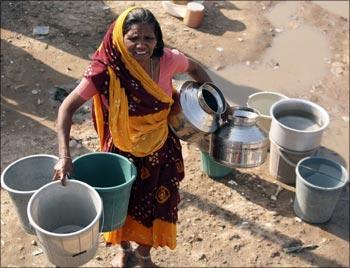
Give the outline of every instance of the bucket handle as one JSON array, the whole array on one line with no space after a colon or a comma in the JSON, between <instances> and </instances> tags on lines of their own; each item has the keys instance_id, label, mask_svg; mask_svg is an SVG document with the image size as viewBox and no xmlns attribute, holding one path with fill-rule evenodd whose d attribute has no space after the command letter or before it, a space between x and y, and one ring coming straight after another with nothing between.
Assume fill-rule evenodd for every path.
<instances>
[{"instance_id":1,"label":"bucket handle","mask_svg":"<svg viewBox=\"0 0 350 268\"><path fill-rule=\"evenodd\" d=\"M102 233L103 228L104 224L104 211L102 207L102 216L101 214L102 222L100 228L99 233ZM74 257L78 256L87 252L87 250L83 250L85 251L82 251L78 253L73 254L72 257ZM75 179L71 176L72 175L68 173L66 174L68 179L70 180L71 179ZM101 199L102 204L103 206L103 203Z\"/></svg>"},{"instance_id":2,"label":"bucket handle","mask_svg":"<svg viewBox=\"0 0 350 268\"><path fill-rule=\"evenodd\" d=\"M102 207L102 216L101 214L102 219L102 223L100 228L99 233L102 233L103 228L104 224L104 211ZM76 257L81 255L87 252L87 250L83 250L83 251L73 254L72 257ZM37 235L38 240L40 245L41 245L41 248L44 248L44 243L41 241L39 236ZM70 180L71 179L75 179L68 173L66 174L68 179ZM102 200L101 201L102 203ZM102 204L103 206L103 203Z\"/></svg>"},{"instance_id":3,"label":"bucket handle","mask_svg":"<svg viewBox=\"0 0 350 268\"><path fill-rule=\"evenodd\" d=\"M284 152L288 152L289 151L279 146L274 142L271 139L271 141L277 148L277 150L282 159L290 166L294 168L297 166L297 163L295 163L288 159L284 154ZM318 149L318 147L309 151L312 152L311 155L315 155L314 154Z\"/></svg>"},{"instance_id":4,"label":"bucket handle","mask_svg":"<svg viewBox=\"0 0 350 268\"><path fill-rule=\"evenodd\" d=\"M101 233L103 229L104 221L104 211L102 207L102 213L101 218L102 216L102 222L99 233ZM66 175L68 176L66 177L70 180L71 179L75 180L74 179L71 174L67 173ZM79 253L73 255L77 255L78 254L78 255L81 253ZM102 205L103 203L101 199Z\"/></svg>"}]
</instances>

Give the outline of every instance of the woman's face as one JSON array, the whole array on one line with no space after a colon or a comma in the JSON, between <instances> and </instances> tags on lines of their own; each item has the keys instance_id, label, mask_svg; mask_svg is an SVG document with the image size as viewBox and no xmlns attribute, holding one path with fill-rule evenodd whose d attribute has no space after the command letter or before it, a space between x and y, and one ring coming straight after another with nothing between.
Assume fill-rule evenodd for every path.
<instances>
[{"instance_id":1,"label":"woman's face","mask_svg":"<svg viewBox=\"0 0 350 268\"><path fill-rule=\"evenodd\" d=\"M156 35L155 34L152 25L146 24L133 24L130 29L124 36L124 43L127 50L138 62L148 61L152 55L157 43Z\"/></svg>"}]
</instances>

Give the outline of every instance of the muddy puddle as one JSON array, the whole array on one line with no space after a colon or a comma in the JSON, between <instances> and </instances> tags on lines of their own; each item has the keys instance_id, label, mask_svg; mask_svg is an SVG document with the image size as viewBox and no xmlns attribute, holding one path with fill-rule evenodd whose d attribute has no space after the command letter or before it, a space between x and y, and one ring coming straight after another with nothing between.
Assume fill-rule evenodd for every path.
<instances>
[{"instance_id":1,"label":"muddy puddle","mask_svg":"<svg viewBox=\"0 0 350 268\"><path fill-rule=\"evenodd\" d=\"M325 74L327 70L330 55L329 44L323 33L319 30L310 25L300 22L295 14L300 3L291 1L278 4L266 14L272 25L275 35L270 48L268 48L261 58L254 62L247 61L212 72L212 76L215 82L222 90L228 101L232 104L244 105L249 95L258 91L275 91L280 92L288 96L288 93L302 90L307 90L319 81Z\"/></svg>"},{"instance_id":2,"label":"muddy puddle","mask_svg":"<svg viewBox=\"0 0 350 268\"><path fill-rule=\"evenodd\" d=\"M312 1L312 3L316 4L329 11L331 11L330 12L343 17L349 19L349 8L350 4L349 1Z\"/></svg>"}]
</instances>

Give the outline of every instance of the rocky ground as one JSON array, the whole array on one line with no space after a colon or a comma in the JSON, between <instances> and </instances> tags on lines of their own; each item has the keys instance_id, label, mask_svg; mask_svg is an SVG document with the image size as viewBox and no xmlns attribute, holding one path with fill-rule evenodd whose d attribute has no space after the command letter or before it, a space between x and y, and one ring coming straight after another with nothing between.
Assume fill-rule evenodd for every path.
<instances>
[{"instance_id":1,"label":"rocky ground","mask_svg":"<svg viewBox=\"0 0 350 268\"><path fill-rule=\"evenodd\" d=\"M241 62L254 62L270 47L276 34L265 14L280 2L270 1L205 1L205 19L199 29L187 28L180 19L171 16L164 11L160 1L85 1L1 1L1 171L12 162L24 156L41 153L57 154L56 129L57 110L62 100L82 76L89 62L89 56L98 46L108 26L127 6L137 4L151 9L159 20L163 30L166 45L177 48L197 59L213 72ZM181 186L182 200L179 213L177 250L161 249L151 251L157 265L167 267L199 267L214 266L233 267L267 266L284 267L312 266L323 267L349 267L349 186L344 189L331 220L325 224L313 225L302 221L294 215L293 204L295 188L274 180L268 172L268 160L259 167L251 169L236 169L223 179L215 180L201 172L200 151L192 145L183 143L186 176ZM298 16L299 22L313 25L324 33L330 44L329 70L314 88L301 88L291 92L280 91L290 96L309 99L323 106L330 114L332 124L321 143L336 152L346 164L349 160L349 86L349 22L347 18L335 14L309 1L299 3ZM1 189L1 267L45 267L52 266L41 251L35 236L30 236L22 230L7 192ZM97 138L90 121L89 105L87 104L75 115L71 144L73 156L77 156L97 149ZM114 248L105 248L102 239L97 254L85 267L108 267L115 253ZM32 34L35 26L49 26L49 35L39 36ZM129 264L135 266L137 261L132 258ZM298 251L293 252L292 246L298 246Z\"/></svg>"}]
</instances>

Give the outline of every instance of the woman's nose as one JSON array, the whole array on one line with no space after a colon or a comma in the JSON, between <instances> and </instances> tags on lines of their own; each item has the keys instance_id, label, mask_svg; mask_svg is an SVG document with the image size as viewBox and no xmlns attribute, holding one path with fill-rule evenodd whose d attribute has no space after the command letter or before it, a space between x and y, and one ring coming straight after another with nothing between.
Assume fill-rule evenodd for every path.
<instances>
[{"instance_id":1,"label":"woman's nose","mask_svg":"<svg viewBox=\"0 0 350 268\"><path fill-rule=\"evenodd\" d=\"M136 45L137 48L142 48L146 47L146 46L145 42L141 41L138 41Z\"/></svg>"}]
</instances>

